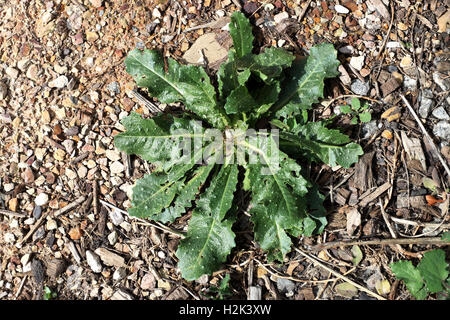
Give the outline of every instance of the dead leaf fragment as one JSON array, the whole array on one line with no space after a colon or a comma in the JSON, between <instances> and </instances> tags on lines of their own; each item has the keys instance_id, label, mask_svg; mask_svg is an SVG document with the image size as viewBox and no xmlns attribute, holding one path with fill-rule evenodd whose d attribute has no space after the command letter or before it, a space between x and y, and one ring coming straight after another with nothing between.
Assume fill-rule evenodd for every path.
<instances>
[{"instance_id":1,"label":"dead leaf fragment","mask_svg":"<svg viewBox=\"0 0 450 320\"><path fill-rule=\"evenodd\" d=\"M80 239L82 235L82 231L79 226L76 227L71 229L68 234L72 240L78 240Z\"/></svg>"},{"instance_id":2,"label":"dead leaf fragment","mask_svg":"<svg viewBox=\"0 0 450 320\"><path fill-rule=\"evenodd\" d=\"M375 286L376 290L377 290L378 294L382 295L386 295L390 293L391 287L391 286L388 280L381 280L383 281L378 281Z\"/></svg>"},{"instance_id":3,"label":"dead leaf fragment","mask_svg":"<svg viewBox=\"0 0 450 320\"><path fill-rule=\"evenodd\" d=\"M356 229L360 226L361 222L361 215L356 208L351 208L347 213L347 224L346 229L349 236L353 236L352 235Z\"/></svg>"},{"instance_id":4,"label":"dead leaf fragment","mask_svg":"<svg viewBox=\"0 0 450 320\"><path fill-rule=\"evenodd\" d=\"M382 119L386 119L390 122L399 119L401 115L400 109L398 107L394 106L385 111L381 116Z\"/></svg>"},{"instance_id":5,"label":"dead leaf fragment","mask_svg":"<svg viewBox=\"0 0 450 320\"><path fill-rule=\"evenodd\" d=\"M349 283L345 282L343 283L337 284L335 288L336 290L336 294L346 298L352 298L358 294L358 289L353 285Z\"/></svg>"}]
</instances>

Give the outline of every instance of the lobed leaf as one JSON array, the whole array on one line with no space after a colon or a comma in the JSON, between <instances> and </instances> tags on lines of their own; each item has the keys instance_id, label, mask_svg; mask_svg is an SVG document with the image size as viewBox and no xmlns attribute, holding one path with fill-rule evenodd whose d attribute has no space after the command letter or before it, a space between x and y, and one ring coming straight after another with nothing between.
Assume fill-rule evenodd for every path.
<instances>
[{"instance_id":1,"label":"lobed leaf","mask_svg":"<svg viewBox=\"0 0 450 320\"><path fill-rule=\"evenodd\" d=\"M445 253L442 249L437 249L424 253L424 254L422 259L418 265L417 268L425 281L427 287L430 292L435 293L440 292L444 289L442 284L447 278L449 274L448 269L448 264L445 260Z\"/></svg>"},{"instance_id":2,"label":"lobed leaf","mask_svg":"<svg viewBox=\"0 0 450 320\"><path fill-rule=\"evenodd\" d=\"M233 46L235 51L238 58L242 58L246 55L251 53L253 48L253 42L254 38L252 32L252 28L249 21L243 13L237 11L232 14L231 19L229 26L231 36L233 40Z\"/></svg>"},{"instance_id":3,"label":"lobed leaf","mask_svg":"<svg viewBox=\"0 0 450 320\"><path fill-rule=\"evenodd\" d=\"M193 211L186 238L181 240L176 255L179 259L179 265L183 277L188 280L194 280L205 274L210 274L214 271L225 261L227 256L235 245L234 239L235 235L231 228L234 221L224 217L232 205L233 195L236 189L238 173L238 167L235 165L222 166L218 174L214 177L210 185L206 191L197 202L197 208Z\"/></svg>"},{"instance_id":4,"label":"lobed leaf","mask_svg":"<svg viewBox=\"0 0 450 320\"><path fill-rule=\"evenodd\" d=\"M217 106L215 96L216 92L203 68L196 66L184 66L180 65L174 60L170 58L167 59L167 73L165 70L165 65L163 57L159 52L152 50L142 50L135 49L129 53L125 61L126 69L129 74L133 76L138 86L147 88L151 95L155 97L160 101L164 103L169 103L179 101L183 102L188 110L193 112L202 119L214 126L220 129L224 128L229 121L223 111Z\"/></svg>"},{"instance_id":5,"label":"lobed leaf","mask_svg":"<svg viewBox=\"0 0 450 320\"><path fill-rule=\"evenodd\" d=\"M340 165L347 168L358 161L358 157L363 154L363 150L358 144L351 142L348 136L336 130L326 128L323 122L311 122L304 125L298 125L291 129L291 132L280 132L280 138L284 140L280 142L281 146L287 147L291 151L296 149L288 147L295 147L299 148L305 152L307 156L316 158L331 166Z\"/></svg>"},{"instance_id":6,"label":"lobed leaf","mask_svg":"<svg viewBox=\"0 0 450 320\"><path fill-rule=\"evenodd\" d=\"M309 109L313 103L317 103L323 96L324 80L338 75L337 67L340 65L337 59L337 53L332 44L324 43L311 48L310 55L307 59L301 59L294 61L291 68L288 70L286 79L283 83L279 99L273 108L276 117L288 117L297 114L304 109Z\"/></svg>"},{"instance_id":7,"label":"lobed leaf","mask_svg":"<svg viewBox=\"0 0 450 320\"><path fill-rule=\"evenodd\" d=\"M411 261L398 261L390 265L392 271L398 279L404 280L406 286L413 296L417 299L422 300L426 298L427 294L427 290L425 286L424 287L424 282L422 277L419 271L412 265Z\"/></svg>"},{"instance_id":8,"label":"lobed leaf","mask_svg":"<svg viewBox=\"0 0 450 320\"><path fill-rule=\"evenodd\" d=\"M253 146L247 144L248 149L258 153L263 159L257 163L248 165L249 171L248 177L250 186L252 193L251 208L249 212L252 216L252 221L254 225L255 238L263 249L268 251L268 259L282 261L284 255L290 251L291 241L287 233L297 235L299 230L303 228L302 219L306 217L306 206L304 197L307 192L308 182L300 175L301 167L293 160L286 155L280 152L279 167L277 171L272 167L270 156L261 145Z\"/></svg>"}]
</instances>

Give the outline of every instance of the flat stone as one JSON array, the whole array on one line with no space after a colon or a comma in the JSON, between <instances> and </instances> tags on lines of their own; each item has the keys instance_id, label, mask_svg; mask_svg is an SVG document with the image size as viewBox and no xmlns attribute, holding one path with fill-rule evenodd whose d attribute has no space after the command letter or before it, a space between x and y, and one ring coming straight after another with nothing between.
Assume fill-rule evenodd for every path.
<instances>
[{"instance_id":1,"label":"flat stone","mask_svg":"<svg viewBox=\"0 0 450 320\"><path fill-rule=\"evenodd\" d=\"M114 161L110 166L111 175L112 174L118 174L124 171L125 170L125 166L120 162L118 161Z\"/></svg>"},{"instance_id":2,"label":"flat stone","mask_svg":"<svg viewBox=\"0 0 450 320\"><path fill-rule=\"evenodd\" d=\"M348 9L345 7L341 5L335 5L335 7L334 7L336 11L337 12L342 14L346 14L349 13L349 9Z\"/></svg>"},{"instance_id":3,"label":"flat stone","mask_svg":"<svg viewBox=\"0 0 450 320\"><path fill-rule=\"evenodd\" d=\"M155 278L151 272L145 274L141 281L140 287L144 290L150 290L155 288L157 283Z\"/></svg>"},{"instance_id":4,"label":"flat stone","mask_svg":"<svg viewBox=\"0 0 450 320\"><path fill-rule=\"evenodd\" d=\"M277 24L281 23L283 20L289 18L289 14L285 11L284 11L280 13L279 13L274 16L274 22Z\"/></svg>"},{"instance_id":5,"label":"flat stone","mask_svg":"<svg viewBox=\"0 0 450 320\"><path fill-rule=\"evenodd\" d=\"M77 173L71 169L67 168L65 170L65 175L71 180L75 180L77 177Z\"/></svg>"},{"instance_id":6,"label":"flat stone","mask_svg":"<svg viewBox=\"0 0 450 320\"><path fill-rule=\"evenodd\" d=\"M117 161L121 159L121 155L120 155L119 151L115 150L106 150L105 154L107 158L111 161Z\"/></svg>"},{"instance_id":7,"label":"flat stone","mask_svg":"<svg viewBox=\"0 0 450 320\"><path fill-rule=\"evenodd\" d=\"M16 79L18 77L19 71L16 69L12 67L7 67L5 71L7 75L13 79Z\"/></svg>"},{"instance_id":8,"label":"flat stone","mask_svg":"<svg viewBox=\"0 0 450 320\"><path fill-rule=\"evenodd\" d=\"M435 124L433 128L433 133L434 135L444 139L445 140L450 140L450 124L448 121L442 120Z\"/></svg>"},{"instance_id":9,"label":"flat stone","mask_svg":"<svg viewBox=\"0 0 450 320\"><path fill-rule=\"evenodd\" d=\"M356 94L365 96L369 92L370 88L369 84L366 82L362 82L361 80L357 79L351 84L351 90Z\"/></svg>"},{"instance_id":10,"label":"flat stone","mask_svg":"<svg viewBox=\"0 0 450 320\"><path fill-rule=\"evenodd\" d=\"M39 206L43 206L47 204L49 199L49 196L45 193L40 193L34 200L36 205Z\"/></svg>"},{"instance_id":11,"label":"flat stone","mask_svg":"<svg viewBox=\"0 0 450 320\"><path fill-rule=\"evenodd\" d=\"M97 248L95 251L96 254L99 255L102 262L108 266L112 266L121 267L125 265L125 259L119 255L106 249L107 248Z\"/></svg>"},{"instance_id":12,"label":"flat stone","mask_svg":"<svg viewBox=\"0 0 450 320\"><path fill-rule=\"evenodd\" d=\"M364 64L365 58L364 56L360 56L356 57L352 57L350 61L350 65L354 68L359 71L363 68Z\"/></svg>"},{"instance_id":13,"label":"flat stone","mask_svg":"<svg viewBox=\"0 0 450 320\"><path fill-rule=\"evenodd\" d=\"M433 94L431 90L427 89L426 89L421 92L421 93L419 109L419 113L420 117L425 118L427 118L431 108L433 104Z\"/></svg>"},{"instance_id":14,"label":"flat stone","mask_svg":"<svg viewBox=\"0 0 450 320\"><path fill-rule=\"evenodd\" d=\"M100 273L102 270L102 266L100 261L100 257L95 253L89 250L87 250L86 253L86 259L88 264L93 272L98 273Z\"/></svg>"},{"instance_id":15,"label":"flat stone","mask_svg":"<svg viewBox=\"0 0 450 320\"><path fill-rule=\"evenodd\" d=\"M121 268L116 269L114 273L113 274L113 280L118 281L124 279L126 276L127 275L126 270L124 267L119 267Z\"/></svg>"},{"instance_id":16,"label":"flat stone","mask_svg":"<svg viewBox=\"0 0 450 320\"><path fill-rule=\"evenodd\" d=\"M54 88L62 88L66 86L69 82L68 78L67 77L63 75L64 76L59 76L59 77L53 80L48 83L49 87Z\"/></svg>"},{"instance_id":17,"label":"flat stone","mask_svg":"<svg viewBox=\"0 0 450 320\"><path fill-rule=\"evenodd\" d=\"M281 278L277 278L277 283L276 281L277 289L282 293L286 293L293 292L295 289L295 283L292 281L287 279Z\"/></svg>"},{"instance_id":18,"label":"flat stone","mask_svg":"<svg viewBox=\"0 0 450 320\"><path fill-rule=\"evenodd\" d=\"M438 119L441 120L449 120L450 118L448 114L444 108L444 107L441 106L433 110L432 115Z\"/></svg>"},{"instance_id":19,"label":"flat stone","mask_svg":"<svg viewBox=\"0 0 450 320\"><path fill-rule=\"evenodd\" d=\"M111 232L108 236L108 240L110 244L110 245L114 246L118 239L118 237L117 232L115 231Z\"/></svg>"},{"instance_id":20,"label":"flat stone","mask_svg":"<svg viewBox=\"0 0 450 320\"><path fill-rule=\"evenodd\" d=\"M49 231L58 229L57 228L57 222L55 220L51 219L48 219L46 225L46 229Z\"/></svg>"}]
</instances>

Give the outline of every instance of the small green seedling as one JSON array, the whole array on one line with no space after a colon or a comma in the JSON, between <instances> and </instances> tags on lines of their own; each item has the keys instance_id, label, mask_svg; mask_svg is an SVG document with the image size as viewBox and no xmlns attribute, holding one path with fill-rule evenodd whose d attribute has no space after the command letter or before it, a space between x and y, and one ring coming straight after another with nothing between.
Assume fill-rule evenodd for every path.
<instances>
[{"instance_id":1,"label":"small green seedling","mask_svg":"<svg viewBox=\"0 0 450 320\"><path fill-rule=\"evenodd\" d=\"M230 286L229 287L230 276L228 273L221 281L219 287L213 286L208 289L208 294L202 294L206 297L210 299L219 300L224 300L225 297L233 295L232 294L232 292Z\"/></svg>"},{"instance_id":2,"label":"small green seedling","mask_svg":"<svg viewBox=\"0 0 450 320\"><path fill-rule=\"evenodd\" d=\"M357 124L358 122L358 117L362 123L366 123L370 121L371 119L371 114L369 111L365 111L369 108L369 105L364 102L363 101L362 105L358 98L352 98L351 103L351 105L344 105L340 106L340 109L343 114L348 114L352 116L351 123L353 124Z\"/></svg>"},{"instance_id":3,"label":"small green seedling","mask_svg":"<svg viewBox=\"0 0 450 320\"><path fill-rule=\"evenodd\" d=\"M54 291L53 293L52 291L49 287L45 286L44 288L44 292L43 299L45 300L49 300L54 299L58 296L57 295Z\"/></svg>"},{"instance_id":4,"label":"small green seedling","mask_svg":"<svg viewBox=\"0 0 450 320\"><path fill-rule=\"evenodd\" d=\"M427 297L429 293L437 293L437 298L443 300L448 300L450 293L450 281L448 268L448 264L445 259L445 252L440 249L436 249L425 253L422 259L416 267L414 267L411 261L402 260L391 264L390 267L398 279L403 280L410 293L418 300L423 300Z\"/></svg>"}]
</instances>

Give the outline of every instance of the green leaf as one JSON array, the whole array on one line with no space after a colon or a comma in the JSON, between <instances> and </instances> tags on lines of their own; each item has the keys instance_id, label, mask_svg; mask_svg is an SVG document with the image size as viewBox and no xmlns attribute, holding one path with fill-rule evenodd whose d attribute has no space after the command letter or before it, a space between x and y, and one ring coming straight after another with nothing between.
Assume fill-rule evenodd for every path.
<instances>
[{"instance_id":1,"label":"green leaf","mask_svg":"<svg viewBox=\"0 0 450 320\"><path fill-rule=\"evenodd\" d=\"M353 97L351 101L352 109L356 111L360 110L361 104L358 98Z\"/></svg>"},{"instance_id":2,"label":"green leaf","mask_svg":"<svg viewBox=\"0 0 450 320\"><path fill-rule=\"evenodd\" d=\"M306 217L303 221L304 234L307 238L308 237L312 236L313 233L316 228L316 224L315 220L309 217Z\"/></svg>"},{"instance_id":3,"label":"green leaf","mask_svg":"<svg viewBox=\"0 0 450 320\"><path fill-rule=\"evenodd\" d=\"M417 299L422 300L426 298L427 294L427 290L424 286L424 282L419 270L414 267L410 261L398 261L390 265L392 271L396 276L399 279L404 281L406 286L413 296Z\"/></svg>"},{"instance_id":4,"label":"green leaf","mask_svg":"<svg viewBox=\"0 0 450 320\"><path fill-rule=\"evenodd\" d=\"M175 118L170 115L163 115L155 117L151 119L143 119L138 113L132 113L121 121L127 131L119 134L115 136L115 146L120 150L124 151L128 154L135 154L140 155L143 159L154 163L158 170L162 170L166 171L176 164L185 163L199 160L198 156L194 160L191 152L187 152L183 155L183 150L180 146L184 142L191 144L194 139L202 138L203 134L203 130L201 123L191 120L179 118Z\"/></svg>"},{"instance_id":5,"label":"green leaf","mask_svg":"<svg viewBox=\"0 0 450 320\"><path fill-rule=\"evenodd\" d=\"M225 215L232 206L233 194L236 189L238 170L237 165L223 166L218 175L214 177L212 182L206 191L197 202L197 208L193 211L191 219L189 223L187 235L185 239L181 240L176 255L179 259L178 265L181 270L183 277L188 280L194 280L205 274L210 274L215 271L225 261L227 256L235 245L234 239L235 235L231 229L233 223L233 219L225 219Z\"/></svg>"},{"instance_id":6,"label":"green leaf","mask_svg":"<svg viewBox=\"0 0 450 320\"><path fill-rule=\"evenodd\" d=\"M309 157L315 157L332 166L340 165L347 168L358 161L358 157L364 153L362 149L357 143L351 143L349 137L341 133L337 130L326 128L323 122L312 122L305 125L298 125L291 130L292 133L286 132L281 132L280 137L282 140L279 145L289 147L295 146L304 150Z\"/></svg>"},{"instance_id":7,"label":"green leaf","mask_svg":"<svg viewBox=\"0 0 450 320\"><path fill-rule=\"evenodd\" d=\"M232 14L231 19L229 26L230 32L233 42L234 49L238 58L241 58L246 55L251 53L253 48L253 42L254 38L252 32L252 28L248 20L243 13L237 11Z\"/></svg>"},{"instance_id":8,"label":"green leaf","mask_svg":"<svg viewBox=\"0 0 450 320\"><path fill-rule=\"evenodd\" d=\"M236 61L238 69L247 69L258 76L262 80L267 83L271 83L278 79L282 73L283 69L290 67L295 58L291 53L281 48L277 48L272 47L265 49L265 51L259 55L249 54Z\"/></svg>"},{"instance_id":9,"label":"green leaf","mask_svg":"<svg viewBox=\"0 0 450 320\"><path fill-rule=\"evenodd\" d=\"M250 94L245 86L239 86L238 88L234 89L228 97L224 108L228 114L234 114L243 112L247 112L257 107L257 103L254 99Z\"/></svg>"},{"instance_id":10,"label":"green leaf","mask_svg":"<svg viewBox=\"0 0 450 320\"><path fill-rule=\"evenodd\" d=\"M192 202L195 198L198 193L200 188L208 177L213 166L214 165L208 165L197 168L192 177L185 183L178 187L178 195L174 203L159 214L152 217L153 220L159 221L164 223L167 222L173 222L177 218L181 216L185 212L187 208L191 207Z\"/></svg>"},{"instance_id":11,"label":"green leaf","mask_svg":"<svg viewBox=\"0 0 450 320\"><path fill-rule=\"evenodd\" d=\"M351 120L351 124L356 125L358 122L358 118L357 117L353 117Z\"/></svg>"},{"instance_id":12,"label":"green leaf","mask_svg":"<svg viewBox=\"0 0 450 320\"><path fill-rule=\"evenodd\" d=\"M277 172L272 166L263 167L261 163L248 165L250 170L249 176L252 193L252 197L250 213L254 224L255 237L256 241L260 244L261 248L268 251L268 259L282 261L284 255L290 251L291 241L287 233L297 234L296 230L303 228L302 220L306 215L305 196L307 192L308 182L300 175L301 167L286 155L281 153L279 162L280 166ZM252 146L263 158L265 163L270 164L269 156L262 150L261 146ZM263 168L271 171L264 174Z\"/></svg>"},{"instance_id":13,"label":"green leaf","mask_svg":"<svg viewBox=\"0 0 450 320\"><path fill-rule=\"evenodd\" d=\"M323 98L324 80L338 75L337 67L340 65L337 59L337 53L332 44L325 43L312 47L310 51L310 56L306 59L295 60L282 86L283 89L280 94L279 99L272 108L277 117L287 117L290 115L298 114L301 109L309 109L313 103L319 102L319 98Z\"/></svg>"},{"instance_id":14,"label":"green leaf","mask_svg":"<svg viewBox=\"0 0 450 320\"><path fill-rule=\"evenodd\" d=\"M230 50L229 54L228 61L220 66L218 73L218 84L221 100L226 100L226 99L232 91L240 86L244 86L251 74L250 69L238 70L237 61L234 52Z\"/></svg>"},{"instance_id":15,"label":"green leaf","mask_svg":"<svg viewBox=\"0 0 450 320\"><path fill-rule=\"evenodd\" d=\"M359 115L359 117L361 122L366 123L370 121L371 121L371 113L369 112L364 112Z\"/></svg>"},{"instance_id":16,"label":"green leaf","mask_svg":"<svg viewBox=\"0 0 450 320\"><path fill-rule=\"evenodd\" d=\"M147 88L152 96L157 98L164 103L169 103L179 101L183 102L188 110L193 112L202 119L208 122L212 125L220 129L225 127L228 123L228 119L221 109L217 106L215 97L216 93L204 69L198 66L184 66L180 65L174 60L170 58L167 59L167 74L165 71L165 65L164 60L160 53L156 51L147 49L143 51L136 49L129 53L125 61L126 69L129 74L133 76L138 86Z\"/></svg>"},{"instance_id":17,"label":"green leaf","mask_svg":"<svg viewBox=\"0 0 450 320\"><path fill-rule=\"evenodd\" d=\"M352 112L351 107L347 105L342 105L341 107L340 105L340 110L343 114L347 114Z\"/></svg>"},{"instance_id":18,"label":"green leaf","mask_svg":"<svg viewBox=\"0 0 450 320\"><path fill-rule=\"evenodd\" d=\"M445 260L445 253L442 249L437 249L424 253L424 254L422 259L418 265L417 268L425 281L427 287L430 292L434 293L439 292L443 290L443 281L446 280L449 274L448 269L448 264Z\"/></svg>"}]
</instances>

